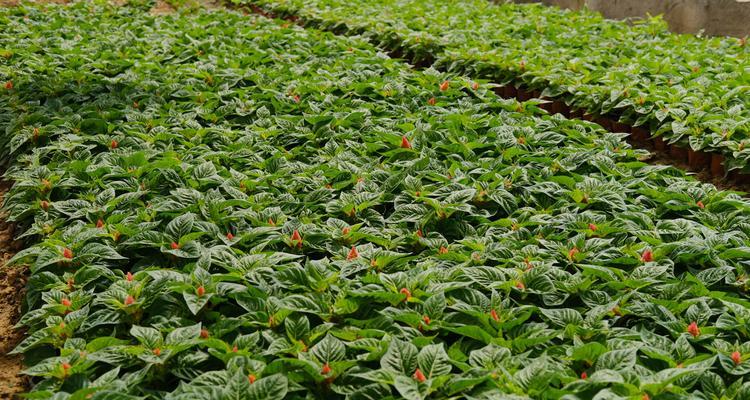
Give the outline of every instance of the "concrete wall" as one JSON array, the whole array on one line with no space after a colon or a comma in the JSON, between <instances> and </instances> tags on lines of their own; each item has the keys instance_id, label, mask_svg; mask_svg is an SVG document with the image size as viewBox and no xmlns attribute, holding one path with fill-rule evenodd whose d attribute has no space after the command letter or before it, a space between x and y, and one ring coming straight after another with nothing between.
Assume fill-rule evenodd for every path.
<instances>
[{"instance_id":1,"label":"concrete wall","mask_svg":"<svg viewBox=\"0 0 750 400\"><path fill-rule=\"evenodd\" d=\"M662 14L664 19L673 31L681 33L696 33L702 30L708 35L724 35L742 37L750 35L750 0L515 0L520 3L537 2L568 8L577 9L585 7L602 13L605 17L613 19L621 19Z\"/></svg>"}]
</instances>

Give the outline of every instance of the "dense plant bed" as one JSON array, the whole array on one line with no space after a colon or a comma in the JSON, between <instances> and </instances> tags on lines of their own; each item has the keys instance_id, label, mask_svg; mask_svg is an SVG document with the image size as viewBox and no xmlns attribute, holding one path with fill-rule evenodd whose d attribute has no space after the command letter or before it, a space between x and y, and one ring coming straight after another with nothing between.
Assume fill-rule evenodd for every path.
<instances>
[{"instance_id":1,"label":"dense plant bed","mask_svg":"<svg viewBox=\"0 0 750 400\"><path fill-rule=\"evenodd\" d=\"M374 2L365 0L242 0L285 15L292 14L304 19L306 24L334 30L360 33L389 48L399 48L419 61L426 59L450 70L522 87L526 91L537 91L545 96L562 99L572 107L632 125L644 127L671 143L679 143L684 148L720 153L725 157L727 169L743 168L750 158L750 97L748 93L750 48L745 39L723 38L704 38L670 33L663 21L649 20L633 26L620 22L605 20L598 14L585 11L575 12L537 5L496 4L483 0L455 1L423 0L391 0Z\"/></svg>"},{"instance_id":2,"label":"dense plant bed","mask_svg":"<svg viewBox=\"0 0 750 400\"><path fill-rule=\"evenodd\" d=\"M78 398L270 399L291 398L499 398L502 394L538 398L590 398L596 393L611 398L750 396L750 352L746 271L750 250L750 202L687 178L676 169L645 165L621 138L590 123L547 116L533 104L499 99L489 88L461 77L412 69L379 53L367 43L228 12L187 16L151 17L134 8L110 9L79 3L71 7L25 8L0 13L0 76L7 83L0 100L6 154L13 159L7 176L15 182L5 207L24 229L28 246L13 261L31 266L24 325L30 334L15 351L24 353L34 380L33 397Z\"/></svg>"}]
</instances>

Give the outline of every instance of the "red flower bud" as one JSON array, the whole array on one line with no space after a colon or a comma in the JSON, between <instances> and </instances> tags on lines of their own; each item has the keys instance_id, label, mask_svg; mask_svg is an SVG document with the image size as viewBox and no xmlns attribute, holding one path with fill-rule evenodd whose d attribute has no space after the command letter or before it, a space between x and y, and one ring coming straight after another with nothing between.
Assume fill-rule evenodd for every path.
<instances>
[{"instance_id":1,"label":"red flower bud","mask_svg":"<svg viewBox=\"0 0 750 400\"><path fill-rule=\"evenodd\" d=\"M100 228L104 227L104 221L102 219L98 219L96 223L96 228Z\"/></svg>"},{"instance_id":2,"label":"red flower bud","mask_svg":"<svg viewBox=\"0 0 750 400\"><path fill-rule=\"evenodd\" d=\"M208 330L204 328L200 330L200 336L202 339L206 339L209 338L210 335Z\"/></svg>"},{"instance_id":3,"label":"red flower bud","mask_svg":"<svg viewBox=\"0 0 750 400\"><path fill-rule=\"evenodd\" d=\"M159 348L154 348L156 349L152 349L154 350L152 351L154 355L159 356L161 355L161 349Z\"/></svg>"},{"instance_id":4,"label":"red flower bud","mask_svg":"<svg viewBox=\"0 0 750 400\"><path fill-rule=\"evenodd\" d=\"M40 202L40 206L43 210L47 211L49 208L49 202L45 200L41 200Z\"/></svg>"},{"instance_id":5,"label":"red flower bud","mask_svg":"<svg viewBox=\"0 0 750 400\"><path fill-rule=\"evenodd\" d=\"M196 290L196 294L198 297L202 297L205 293L205 289L204 286L200 285Z\"/></svg>"},{"instance_id":6,"label":"red flower bud","mask_svg":"<svg viewBox=\"0 0 750 400\"><path fill-rule=\"evenodd\" d=\"M256 376L253 374L249 374L248 376L248 380L250 384L253 384L256 380Z\"/></svg>"},{"instance_id":7,"label":"red flower bud","mask_svg":"<svg viewBox=\"0 0 750 400\"><path fill-rule=\"evenodd\" d=\"M64 361L61 365L62 369L66 371L70 369L71 367L71 365L69 363L65 362Z\"/></svg>"},{"instance_id":8,"label":"red flower bud","mask_svg":"<svg viewBox=\"0 0 750 400\"><path fill-rule=\"evenodd\" d=\"M433 106L436 104L436 99L433 97L431 98L427 101L428 105Z\"/></svg>"},{"instance_id":9,"label":"red flower bud","mask_svg":"<svg viewBox=\"0 0 750 400\"><path fill-rule=\"evenodd\" d=\"M64 297L61 301L61 304L66 307L70 307L72 304L72 303L69 299L65 298Z\"/></svg>"},{"instance_id":10,"label":"red flower bud","mask_svg":"<svg viewBox=\"0 0 750 400\"><path fill-rule=\"evenodd\" d=\"M647 249L642 253L641 257L641 261L644 262L649 262L653 261L653 254L652 250L648 249Z\"/></svg>"},{"instance_id":11,"label":"red flower bud","mask_svg":"<svg viewBox=\"0 0 750 400\"><path fill-rule=\"evenodd\" d=\"M124 301L124 305L127 306L132 305L135 301L135 300L131 295L127 295Z\"/></svg>"},{"instance_id":12,"label":"red flower bud","mask_svg":"<svg viewBox=\"0 0 750 400\"><path fill-rule=\"evenodd\" d=\"M175 250L180 248L180 245L176 242L172 241L174 242L171 242L170 247L171 245L171 249Z\"/></svg>"},{"instance_id":13,"label":"red flower bud","mask_svg":"<svg viewBox=\"0 0 750 400\"><path fill-rule=\"evenodd\" d=\"M739 365L741 362L741 353L737 351L735 351L731 354L731 358L735 365Z\"/></svg>"},{"instance_id":14,"label":"red flower bud","mask_svg":"<svg viewBox=\"0 0 750 400\"><path fill-rule=\"evenodd\" d=\"M585 379L583 380L587 379L588 375L587 376L587 371L586 373L585 371L581 373L581 379Z\"/></svg>"},{"instance_id":15,"label":"red flower bud","mask_svg":"<svg viewBox=\"0 0 750 400\"><path fill-rule=\"evenodd\" d=\"M446 247L442 246L441 246L438 251L439 254L447 254L449 251Z\"/></svg>"},{"instance_id":16,"label":"red flower bud","mask_svg":"<svg viewBox=\"0 0 750 400\"><path fill-rule=\"evenodd\" d=\"M229 231L226 235L226 238L231 241L232 240L234 239L234 235L230 232Z\"/></svg>"},{"instance_id":17,"label":"red flower bud","mask_svg":"<svg viewBox=\"0 0 750 400\"><path fill-rule=\"evenodd\" d=\"M233 346L231 351L234 353L237 353L238 351L238 347L239 346L235 345Z\"/></svg>"},{"instance_id":18,"label":"red flower bud","mask_svg":"<svg viewBox=\"0 0 750 400\"><path fill-rule=\"evenodd\" d=\"M300 97L299 95L295 95L294 94L293 99L295 103L299 103L301 98Z\"/></svg>"},{"instance_id":19,"label":"red flower bud","mask_svg":"<svg viewBox=\"0 0 750 400\"><path fill-rule=\"evenodd\" d=\"M598 227L594 224L593 223L589 223L588 226L591 231L597 231Z\"/></svg>"},{"instance_id":20,"label":"red flower bud","mask_svg":"<svg viewBox=\"0 0 750 400\"><path fill-rule=\"evenodd\" d=\"M64 248L62 253L64 258L68 259L72 259L73 258L73 254L72 250L68 248Z\"/></svg>"},{"instance_id":21,"label":"red flower bud","mask_svg":"<svg viewBox=\"0 0 750 400\"><path fill-rule=\"evenodd\" d=\"M291 240L296 241L301 241L302 239L302 238L298 230L294 230L291 236Z\"/></svg>"},{"instance_id":22,"label":"red flower bud","mask_svg":"<svg viewBox=\"0 0 750 400\"><path fill-rule=\"evenodd\" d=\"M352 247L347 256L347 260L351 261L359 257L359 254L355 246L352 246Z\"/></svg>"},{"instance_id":23,"label":"red flower bud","mask_svg":"<svg viewBox=\"0 0 750 400\"><path fill-rule=\"evenodd\" d=\"M446 91L449 87L450 83L447 79L446 81L442 82L439 86L440 91Z\"/></svg>"},{"instance_id":24,"label":"red flower bud","mask_svg":"<svg viewBox=\"0 0 750 400\"><path fill-rule=\"evenodd\" d=\"M275 226L276 225L273 219L271 218L268 219L268 224L272 226Z\"/></svg>"},{"instance_id":25,"label":"red flower bud","mask_svg":"<svg viewBox=\"0 0 750 400\"><path fill-rule=\"evenodd\" d=\"M567 254L568 259L572 261L574 258L579 252L580 251L576 248L578 247L575 247L570 250L569 249L568 256Z\"/></svg>"},{"instance_id":26,"label":"red flower bud","mask_svg":"<svg viewBox=\"0 0 750 400\"><path fill-rule=\"evenodd\" d=\"M292 234L291 237L292 244L298 246L296 247L301 248L303 244L303 240L298 230L295 229Z\"/></svg>"},{"instance_id":27,"label":"red flower bud","mask_svg":"<svg viewBox=\"0 0 750 400\"><path fill-rule=\"evenodd\" d=\"M425 376L419 368L417 368L413 376L415 380L416 380L419 382L424 382L426 381L426 377Z\"/></svg>"},{"instance_id":28,"label":"red flower bud","mask_svg":"<svg viewBox=\"0 0 750 400\"><path fill-rule=\"evenodd\" d=\"M411 294L410 290L406 288L402 288L401 290L400 288L400 293L406 296L406 300L408 300L412 297Z\"/></svg>"},{"instance_id":29,"label":"red flower bud","mask_svg":"<svg viewBox=\"0 0 750 400\"><path fill-rule=\"evenodd\" d=\"M348 235L351 231L351 228L349 227L344 227L342 230L342 234L344 235Z\"/></svg>"},{"instance_id":30,"label":"red flower bud","mask_svg":"<svg viewBox=\"0 0 750 400\"><path fill-rule=\"evenodd\" d=\"M131 272L127 272L125 278L128 282L132 282L134 278L133 274Z\"/></svg>"},{"instance_id":31,"label":"red flower bud","mask_svg":"<svg viewBox=\"0 0 750 400\"><path fill-rule=\"evenodd\" d=\"M471 87L472 87L473 90L478 90L479 86L480 85L476 82L473 82Z\"/></svg>"},{"instance_id":32,"label":"red flower bud","mask_svg":"<svg viewBox=\"0 0 750 400\"><path fill-rule=\"evenodd\" d=\"M525 290L525 288L526 288L524 283L520 281L518 281L515 286L517 289L521 290Z\"/></svg>"},{"instance_id":33,"label":"red flower bud","mask_svg":"<svg viewBox=\"0 0 750 400\"><path fill-rule=\"evenodd\" d=\"M113 139L110 143L110 148L112 149L116 149L118 147L118 143L117 141Z\"/></svg>"},{"instance_id":34,"label":"red flower bud","mask_svg":"<svg viewBox=\"0 0 750 400\"><path fill-rule=\"evenodd\" d=\"M425 315L424 314L423 319L424 323L429 325L431 322L431 320L429 316Z\"/></svg>"},{"instance_id":35,"label":"red flower bud","mask_svg":"<svg viewBox=\"0 0 750 400\"><path fill-rule=\"evenodd\" d=\"M423 238L423 233L421 229L419 229L416 231L416 235L421 238L422 236Z\"/></svg>"},{"instance_id":36,"label":"red flower bud","mask_svg":"<svg viewBox=\"0 0 750 400\"><path fill-rule=\"evenodd\" d=\"M5 89L9 90L13 89L14 86L12 81L7 81L4 86L5 88Z\"/></svg>"},{"instance_id":37,"label":"red flower bud","mask_svg":"<svg viewBox=\"0 0 750 400\"><path fill-rule=\"evenodd\" d=\"M490 315L493 320L497 322L499 322L500 319L496 311L497 310L492 309L490 312Z\"/></svg>"},{"instance_id":38,"label":"red flower bud","mask_svg":"<svg viewBox=\"0 0 750 400\"><path fill-rule=\"evenodd\" d=\"M704 209L705 207L705 206L702 201L698 201L696 204L700 209Z\"/></svg>"},{"instance_id":39,"label":"red flower bud","mask_svg":"<svg viewBox=\"0 0 750 400\"><path fill-rule=\"evenodd\" d=\"M402 136L401 144L401 148L407 149L411 149L413 147L406 136Z\"/></svg>"},{"instance_id":40,"label":"red flower bud","mask_svg":"<svg viewBox=\"0 0 750 400\"><path fill-rule=\"evenodd\" d=\"M690 334L694 337L696 337L700 335L700 330L696 322L694 321L690 323L687 328L687 332Z\"/></svg>"},{"instance_id":41,"label":"red flower bud","mask_svg":"<svg viewBox=\"0 0 750 400\"><path fill-rule=\"evenodd\" d=\"M332 370L332 369L328 363L325 363L322 368L321 371L321 375L325 375L329 374Z\"/></svg>"}]
</instances>

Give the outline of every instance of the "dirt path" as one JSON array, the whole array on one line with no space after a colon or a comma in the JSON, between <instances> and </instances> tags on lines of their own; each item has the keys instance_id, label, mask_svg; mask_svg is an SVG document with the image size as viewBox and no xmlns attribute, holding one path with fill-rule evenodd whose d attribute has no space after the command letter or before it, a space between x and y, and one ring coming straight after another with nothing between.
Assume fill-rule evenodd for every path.
<instances>
[{"instance_id":1,"label":"dirt path","mask_svg":"<svg viewBox=\"0 0 750 400\"><path fill-rule=\"evenodd\" d=\"M9 267L5 264L14 254L22 248L22 243L14 240L14 225L6 222L3 215L0 215L0 399L10 399L27 388L28 378L20 374L23 369L22 359L20 355L7 355L23 338L23 331L13 328L21 315L21 307L25 293L25 288L29 269L20 267ZM0 182L0 204L10 187L9 182Z\"/></svg>"}]
</instances>

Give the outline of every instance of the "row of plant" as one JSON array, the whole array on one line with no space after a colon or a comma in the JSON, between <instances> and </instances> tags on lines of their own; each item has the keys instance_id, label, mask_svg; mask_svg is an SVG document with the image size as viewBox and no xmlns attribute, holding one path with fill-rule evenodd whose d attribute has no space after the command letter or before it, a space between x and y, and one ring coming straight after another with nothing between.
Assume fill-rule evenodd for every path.
<instances>
[{"instance_id":1,"label":"row of plant","mask_svg":"<svg viewBox=\"0 0 750 400\"><path fill-rule=\"evenodd\" d=\"M750 203L739 196L690 179L675 169L644 164L619 135L606 132L594 124L546 115L533 104L498 98L487 84L430 70L414 71L363 41L230 12L154 17L132 7L115 8L79 3L69 6L29 6L0 12L0 76L5 82L0 107L13 186L4 207L23 230L27 246L12 262L31 266L26 312L19 325L28 328L28 336L15 351L23 353L35 383L29 398L92 399L471 398L729 398L750 397L750 320L747 273L750 250Z\"/></svg>"},{"instance_id":2,"label":"row of plant","mask_svg":"<svg viewBox=\"0 0 750 400\"><path fill-rule=\"evenodd\" d=\"M587 11L571 11L534 4L497 4L484 0L391 0L374 2L365 0L232 0L237 3L258 5L281 15L299 16L309 25L331 30L362 34L381 45L404 52L418 62L425 60L449 71L490 79L501 84L510 83L545 96L564 100L568 105L595 115L606 116L630 125L642 126L671 143L698 150L725 155L727 169L745 168L750 158L750 69L750 48L746 39L697 37L670 33L663 21L656 19L640 21L634 25L603 19L599 14Z\"/></svg>"}]
</instances>

